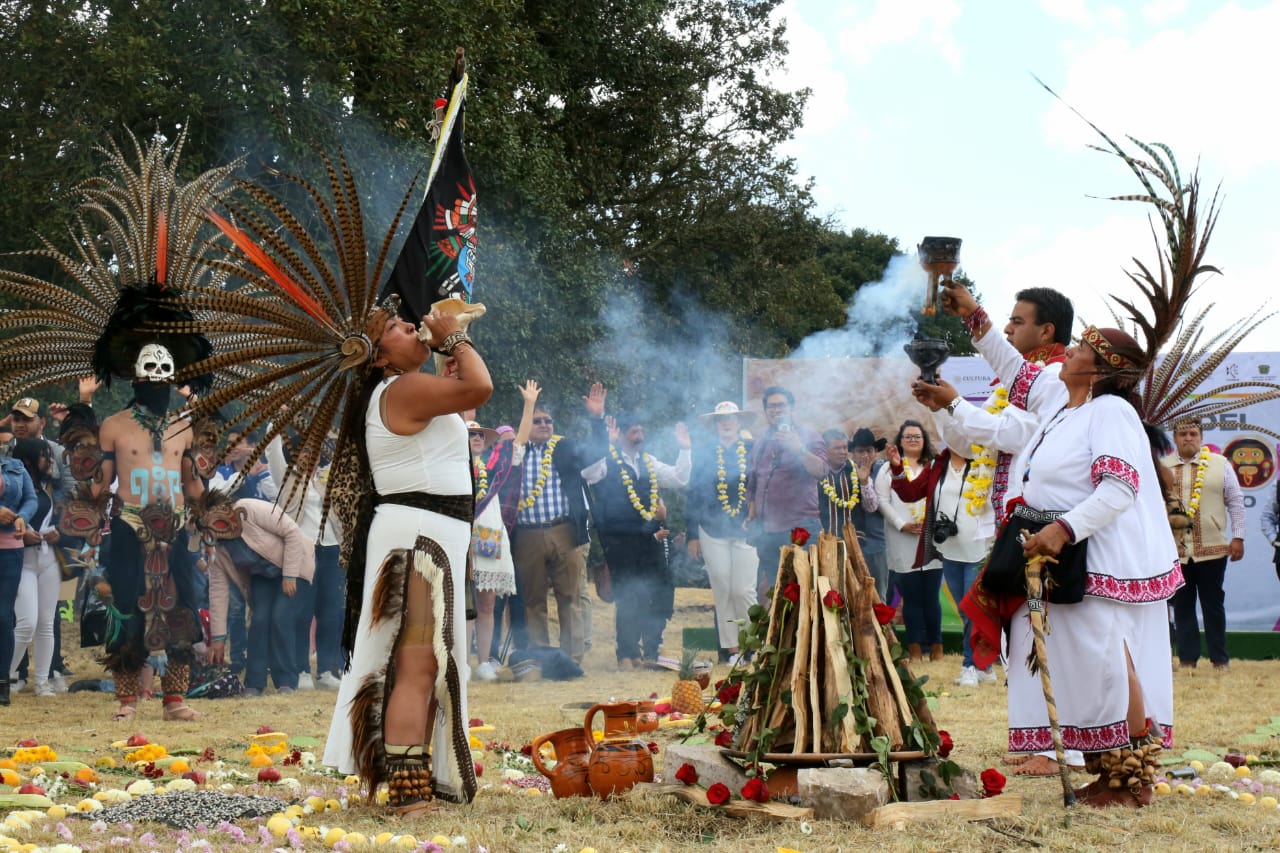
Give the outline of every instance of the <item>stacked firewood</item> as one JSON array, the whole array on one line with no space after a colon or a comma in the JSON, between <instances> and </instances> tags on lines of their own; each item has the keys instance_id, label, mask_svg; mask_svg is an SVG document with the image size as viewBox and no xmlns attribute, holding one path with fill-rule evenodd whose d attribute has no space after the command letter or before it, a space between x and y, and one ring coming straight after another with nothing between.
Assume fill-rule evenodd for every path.
<instances>
[{"instance_id":1,"label":"stacked firewood","mask_svg":"<svg viewBox=\"0 0 1280 853\"><path fill-rule=\"evenodd\" d=\"M763 734L770 739L769 753L842 754L872 752L871 737L884 736L893 750L901 750L916 717L931 731L934 722L922 698L913 705L909 701L899 672L911 677L891 628L878 622L874 606L881 603L852 526L847 526L842 539L822 533L817 545L783 547L767 623L767 634L745 682L735 746L749 752ZM874 724L859 733L858 719L874 718Z\"/></svg>"}]
</instances>

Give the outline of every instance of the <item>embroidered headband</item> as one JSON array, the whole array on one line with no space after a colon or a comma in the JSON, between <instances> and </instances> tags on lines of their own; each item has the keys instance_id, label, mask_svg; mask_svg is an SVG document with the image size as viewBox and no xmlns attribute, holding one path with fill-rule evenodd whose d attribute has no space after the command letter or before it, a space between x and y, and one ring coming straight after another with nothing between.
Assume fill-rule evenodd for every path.
<instances>
[{"instance_id":1,"label":"embroidered headband","mask_svg":"<svg viewBox=\"0 0 1280 853\"><path fill-rule=\"evenodd\" d=\"M1081 341L1086 344L1111 367L1116 370L1135 369L1140 367L1135 361L1116 351L1115 346L1106 336L1103 331L1091 325L1085 328L1081 336Z\"/></svg>"}]
</instances>

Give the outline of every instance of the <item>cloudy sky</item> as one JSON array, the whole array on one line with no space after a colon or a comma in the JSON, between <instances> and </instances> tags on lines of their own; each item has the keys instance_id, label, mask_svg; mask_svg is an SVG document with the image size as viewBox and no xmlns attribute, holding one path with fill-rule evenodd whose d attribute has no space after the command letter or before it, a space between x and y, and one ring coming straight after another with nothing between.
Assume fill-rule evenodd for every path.
<instances>
[{"instance_id":1,"label":"cloudy sky","mask_svg":"<svg viewBox=\"0 0 1280 853\"><path fill-rule=\"evenodd\" d=\"M1280 30L1280 0L1228 2L1052 0L964 3L959 0L788 0L779 12L788 22L792 61L778 73L781 86L812 89L804 126L789 148L803 176L813 176L818 208L845 228L863 227L895 237L907 249L929 234L963 237L962 263L995 314L1005 316L1017 288L1034 284L1053 286L1071 295L1084 322L1111 325L1107 293L1135 294L1123 271L1134 257L1155 262L1145 206L1095 198L1138 191L1136 180L1120 160L1088 149L1094 133L1034 82L1033 72L1109 134L1169 144L1185 175L1199 163L1204 190L1222 185L1222 214L1206 259L1224 272L1203 285L1194 308L1212 303L1211 328L1262 310L1280 263L1276 199L1280 197L1280 145L1275 137L1271 86L1280 78L1280 56L1273 39ZM1241 349L1280 350L1280 318L1271 318Z\"/></svg>"}]
</instances>

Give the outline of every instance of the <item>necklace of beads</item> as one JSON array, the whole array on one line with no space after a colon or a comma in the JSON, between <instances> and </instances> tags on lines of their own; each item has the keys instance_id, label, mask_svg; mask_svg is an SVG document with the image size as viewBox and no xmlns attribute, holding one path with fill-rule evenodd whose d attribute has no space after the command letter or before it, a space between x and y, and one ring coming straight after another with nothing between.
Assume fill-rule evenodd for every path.
<instances>
[{"instance_id":1,"label":"necklace of beads","mask_svg":"<svg viewBox=\"0 0 1280 853\"><path fill-rule=\"evenodd\" d=\"M745 505L747 498L747 453L745 443L739 439L736 444L736 453L738 461L738 498L736 506L730 507L728 497L728 486L726 478L726 470L724 462L724 449L722 445L717 445L717 498L722 509L729 517L736 517Z\"/></svg>"},{"instance_id":2,"label":"necklace of beads","mask_svg":"<svg viewBox=\"0 0 1280 853\"><path fill-rule=\"evenodd\" d=\"M997 461L995 448L987 446L974 444L970 447L972 454L969 472L962 487L962 496L965 500L966 511L972 516L979 516L986 510L994 480L994 472ZM984 407L987 412L997 415L1009 406L1007 388L998 387L990 402Z\"/></svg>"},{"instance_id":3,"label":"necklace of beads","mask_svg":"<svg viewBox=\"0 0 1280 853\"><path fill-rule=\"evenodd\" d=\"M637 495L629 469L622 461L615 446L610 445L610 453L620 472L621 478L629 500L632 506L645 521L651 521L655 517L659 502L659 491L653 457L646 453L641 453L641 461L645 467L650 486L649 497L649 509L645 508Z\"/></svg>"},{"instance_id":4,"label":"necklace of beads","mask_svg":"<svg viewBox=\"0 0 1280 853\"><path fill-rule=\"evenodd\" d=\"M531 508L542 493L551 472L553 455L556 447L562 436L554 435L547 443L539 468L534 487L529 493L522 498L518 504L518 509L523 510Z\"/></svg>"},{"instance_id":5,"label":"necklace of beads","mask_svg":"<svg viewBox=\"0 0 1280 853\"><path fill-rule=\"evenodd\" d=\"M832 505L844 510L853 510L860 501L860 485L855 469L854 476L849 477L851 484L851 491L848 499L841 499L836 491L830 474L821 481L821 489ZM843 470L836 475L843 475Z\"/></svg>"}]
</instances>

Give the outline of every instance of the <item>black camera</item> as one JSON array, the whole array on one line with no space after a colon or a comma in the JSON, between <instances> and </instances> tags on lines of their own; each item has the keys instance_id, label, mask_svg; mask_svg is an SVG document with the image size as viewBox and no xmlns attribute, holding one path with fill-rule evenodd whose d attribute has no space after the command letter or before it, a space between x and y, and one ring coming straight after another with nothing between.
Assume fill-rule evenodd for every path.
<instances>
[{"instance_id":1,"label":"black camera","mask_svg":"<svg viewBox=\"0 0 1280 853\"><path fill-rule=\"evenodd\" d=\"M942 544L950 537L958 534L958 527L955 521L950 518L945 512L939 510L935 523L933 533L933 540L935 544Z\"/></svg>"}]
</instances>

